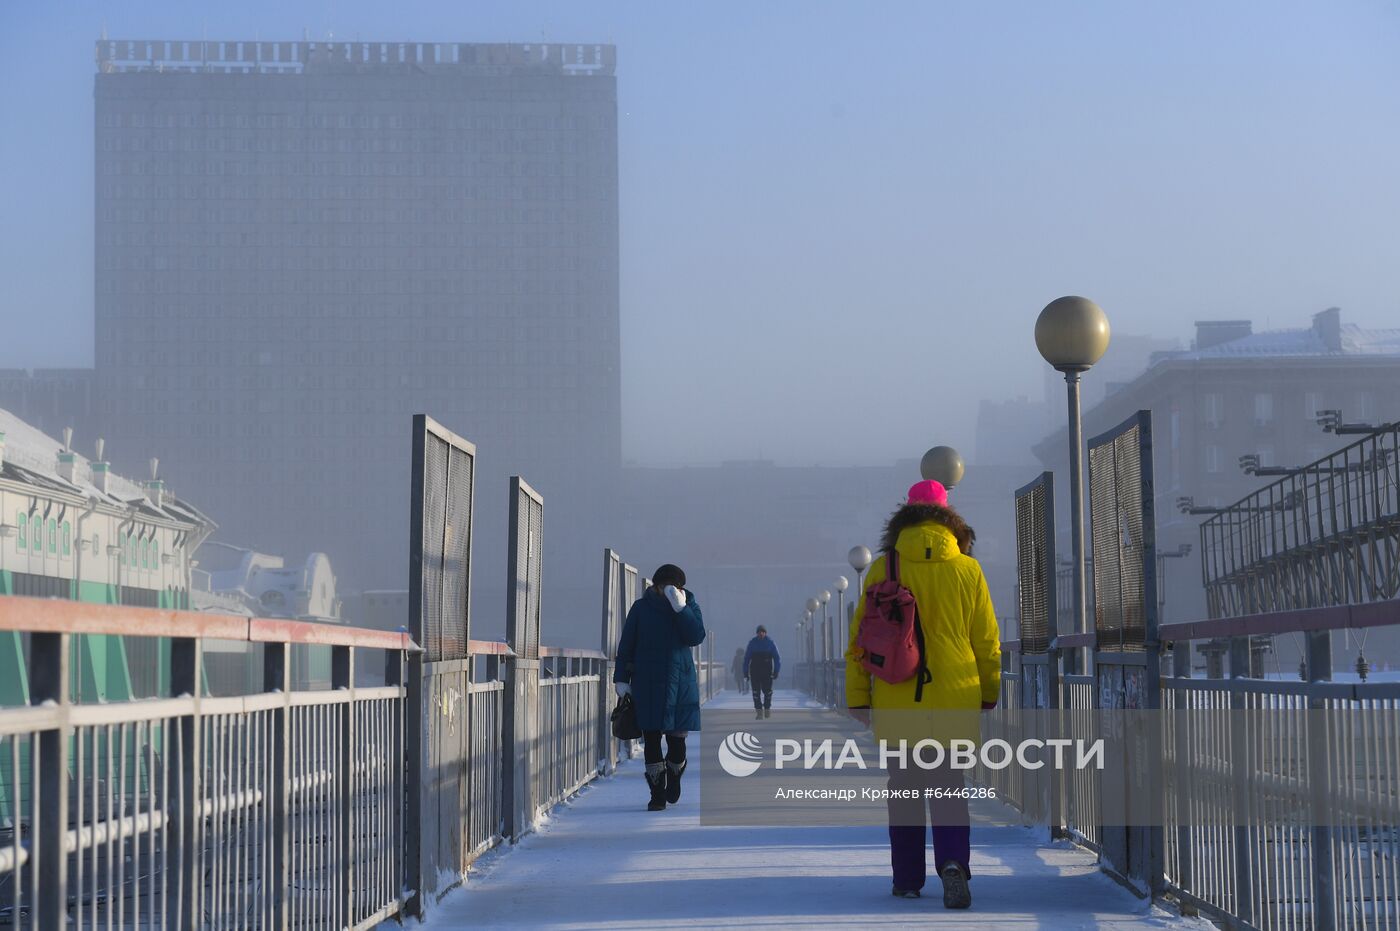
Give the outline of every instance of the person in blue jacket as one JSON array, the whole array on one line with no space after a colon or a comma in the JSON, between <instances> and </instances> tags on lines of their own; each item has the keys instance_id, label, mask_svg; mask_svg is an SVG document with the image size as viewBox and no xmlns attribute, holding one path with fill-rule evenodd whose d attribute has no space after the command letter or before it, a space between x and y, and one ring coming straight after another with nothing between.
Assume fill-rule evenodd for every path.
<instances>
[{"instance_id":1,"label":"person in blue jacket","mask_svg":"<svg viewBox=\"0 0 1400 931\"><path fill-rule=\"evenodd\" d=\"M749 642L743 661L744 673L750 681L756 715L756 719L771 717L773 682L780 670L780 658L776 645L768 636L765 626L759 625L756 630L756 635Z\"/></svg>"},{"instance_id":2,"label":"person in blue jacket","mask_svg":"<svg viewBox=\"0 0 1400 931\"><path fill-rule=\"evenodd\" d=\"M648 811L658 811L679 800L682 775L686 767L686 739L688 731L700 729L700 693L691 648L702 643L706 637L701 610L694 594L685 589L686 576L680 568L669 563L658 568L651 579L653 583L629 609L616 654L615 687L619 698L631 693L639 728L643 731L646 777L651 793ZM662 754L661 737L666 736L666 753Z\"/></svg>"}]
</instances>

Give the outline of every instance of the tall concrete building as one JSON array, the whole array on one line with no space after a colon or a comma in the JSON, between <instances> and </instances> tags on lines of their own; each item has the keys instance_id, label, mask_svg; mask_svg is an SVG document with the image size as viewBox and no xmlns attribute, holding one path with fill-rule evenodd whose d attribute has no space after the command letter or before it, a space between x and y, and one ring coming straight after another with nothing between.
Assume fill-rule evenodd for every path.
<instances>
[{"instance_id":1,"label":"tall concrete building","mask_svg":"<svg viewBox=\"0 0 1400 931\"><path fill-rule=\"evenodd\" d=\"M598 489L610 487L620 461L617 122L613 46L595 45L102 41L96 47L96 360L99 413L113 458L157 451L173 485L215 510L228 539L276 552L329 551L348 590L402 585L406 577L411 413L426 411L478 445L476 590L489 595L505 585L503 557L507 475L520 472L546 497L546 570L557 584L592 582L606 531Z\"/></svg>"}]
</instances>

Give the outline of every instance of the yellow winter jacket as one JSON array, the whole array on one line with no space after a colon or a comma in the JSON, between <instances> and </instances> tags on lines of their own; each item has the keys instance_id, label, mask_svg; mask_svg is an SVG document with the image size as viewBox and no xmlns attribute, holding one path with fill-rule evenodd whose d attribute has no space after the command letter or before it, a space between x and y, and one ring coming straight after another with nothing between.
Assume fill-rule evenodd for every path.
<instances>
[{"instance_id":1,"label":"yellow winter jacket","mask_svg":"<svg viewBox=\"0 0 1400 931\"><path fill-rule=\"evenodd\" d=\"M922 702L914 702L916 678L893 684L871 676L860 666L860 651L855 640L864 614L864 596L858 599L846 657L846 697L848 707L869 706L876 710L975 711L985 702L997 702L1000 688L1000 650L998 626L985 577L977 560L960 552L953 532L940 523L929 521L905 528L898 536L896 549L900 556L900 582L914 594L925 641L925 655L932 681L924 686ZM866 589L888 577L884 555L874 561L864 582Z\"/></svg>"}]
</instances>

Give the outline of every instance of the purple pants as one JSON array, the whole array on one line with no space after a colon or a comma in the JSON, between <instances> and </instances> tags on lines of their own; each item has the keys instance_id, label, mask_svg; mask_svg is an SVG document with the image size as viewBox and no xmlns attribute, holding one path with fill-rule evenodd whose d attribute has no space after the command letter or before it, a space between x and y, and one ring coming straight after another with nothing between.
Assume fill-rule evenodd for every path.
<instances>
[{"instance_id":1,"label":"purple pants","mask_svg":"<svg viewBox=\"0 0 1400 931\"><path fill-rule=\"evenodd\" d=\"M929 771L912 766L902 769L891 769L887 785L892 790L916 790L921 797L916 799L887 799L893 885L901 890L921 890L927 878L926 859L926 829L931 822L936 870L950 860L958 863L970 877L970 824L967 798L923 798L925 789L961 789L964 785L963 772L944 766Z\"/></svg>"}]
</instances>

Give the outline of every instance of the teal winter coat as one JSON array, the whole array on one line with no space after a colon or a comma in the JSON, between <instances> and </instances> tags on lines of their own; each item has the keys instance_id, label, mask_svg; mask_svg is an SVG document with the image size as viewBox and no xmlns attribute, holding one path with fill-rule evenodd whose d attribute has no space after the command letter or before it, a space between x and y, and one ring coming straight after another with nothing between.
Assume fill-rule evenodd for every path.
<instances>
[{"instance_id":1,"label":"teal winter coat","mask_svg":"<svg viewBox=\"0 0 1400 931\"><path fill-rule=\"evenodd\" d=\"M638 725L644 731L691 731L700 729L700 699L696 670L690 648L702 643L706 636L700 607L693 593L686 591L686 606L678 613L664 596L649 587L629 610L618 644L614 682L630 684Z\"/></svg>"}]
</instances>

